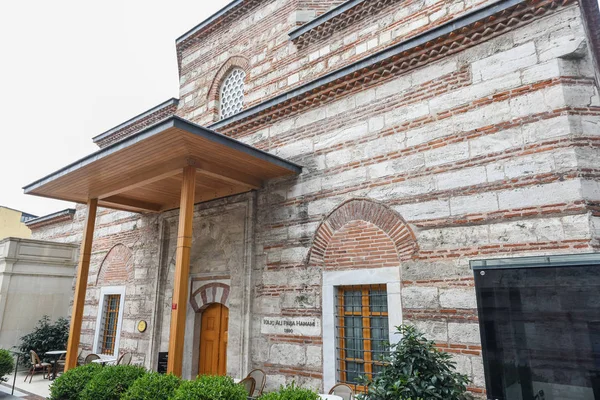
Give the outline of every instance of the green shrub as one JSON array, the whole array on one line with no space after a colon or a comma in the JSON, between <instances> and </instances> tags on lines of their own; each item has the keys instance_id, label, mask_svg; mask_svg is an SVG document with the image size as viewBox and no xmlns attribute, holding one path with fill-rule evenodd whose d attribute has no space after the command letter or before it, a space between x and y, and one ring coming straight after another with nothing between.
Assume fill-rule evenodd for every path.
<instances>
[{"instance_id":1,"label":"green shrub","mask_svg":"<svg viewBox=\"0 0 600 400\"><path fill-rule=\"evenodd\" d=\"M9 351L4 349L0 349L0 382L8 380L4 376L12 373L14 366L14 360L12 355Z\"/></svg>"},{"instance_id":2,"label":"green shrub","mask_svg":"<svg viewBox=\"0 0 600 400\"><path fill-rule=\"evenodd\" d=\"M50 386L50 400L75 400L84 399L79 395L84 389L87 384L91 381L94 376L102 370L101 365L93 363L71 369L59 376Z\"/></svg>"},{"instance_id":3,"label":"green shrub","mask_svg":"<svg viewBox=\"0 0 600 400\"><path fill-rule=\"evenodd\" d=\"M21 358L23 365L29 366L30 362L30 351L34 350L42 360L49 360L43 356L47 351L65 349L67 345L69 332L69 321L64 318L58 318L54 324L50 319L47 315L41 318L32 332L22 337L21 338L21 343L18 347L20 351L27 355Z\"/></svg>"},{"instance_id":4,"label":"green shrub","mask_svg":"<svg viewBox=\"0 0 600 400\"><path fill-rule=\"evenodd\" d=\"M123 400L146 400L150 399L157 400L168 400L174 393L181 383L181 379L173 375L165 375L154 372L150 372L135 381L121 398Z\"/></svg>"},{"instance_id":5,"label":"green shrub","mask_svg":"<svg viewBox=\"0 0 600 400\"><path fill-rule=\"evenodd\" d=\"M100 372L94 375L80 395L80 399L107 400L119 400L121 396L125 393L136 380L146 374L146 370L142 367L136 366L119 365L115 366L108 366L101 368Z\"/></svg>"},{"instance_id":6,"label":"green shrub","mask_svg":"<svg viewBox=\"0 0 600 400\"><path fill-rule=\"evenodd\" d=\"M451 359L451 355L437 349L434 342L428 340L413 326L404 326L397 329L402 336L399 343L391 347L390 356L383 358L386 363L381 372L371 382L367 382L367 394L357 396L361 400L414 400L425 399L464 400L472 398L467 392L468 377L455 371L455 364Z\"/></svg>"},{"instance_id":7,"label":"green shrub","mask_svg":"<svg viewBox=\"0 0 600 400\"><path fill-rule=\"evenodd\" d=\"M198 400L246 400L248 396L247 392L241 385L235 384L230 377L212 376L199 376L195 381L183 381L170 400L187 400L191 399Z\"/></svg>"},{"instance_id":8,"label":"green shrub","mask_svg":"<svg viewBox=\"0 0 600 400\"><path fill-rule=\"evenodd\" d=\"M283 386L276 392L272 392L264 395L260 397L260 400L319 400L320 398L317 392L307 389L296 386L294 382L293 384L287 386Z\"/></svg>"}]
</instances>

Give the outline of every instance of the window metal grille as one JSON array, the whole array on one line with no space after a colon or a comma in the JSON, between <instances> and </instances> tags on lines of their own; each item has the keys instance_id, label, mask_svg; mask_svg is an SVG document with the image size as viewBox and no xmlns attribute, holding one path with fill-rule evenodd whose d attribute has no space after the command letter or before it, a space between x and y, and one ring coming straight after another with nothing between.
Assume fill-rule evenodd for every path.
<instances>
[{"instance_id":1,"label":"window metal grille","mask_svg":"<svg viewBox=\"0 0 600 400\"><path fill-rule=\"evenodd\" d=\"M221 86L220 95L220 118L223 119L227 118L241 111L243 107L244 97L244 82L246 75L245 71L238 69L234 69L227 77Z\"/></svg>"},{"instance_id":2,"label":"window metal grille","mask_svg":"<svg viewBox=\"0 0 600 400\"><path fill-rule=\"evenodd\" d=\"M380 372L383 365L382 356L389 351L389 339L387 293L385 285L370 285L368 286L351 286L338 288L336 299L336 320L338 381L352 386L356 392L361 392L365 390L363 379L370 380Z\"/></svg>"},{"instance_id":3,"label":"window metal grille","mask_svg":"<svg viewBox=\"0 0 600 400\"><path fill-rule=\"evenodd\" d=\"M117 333L117 326L119 313L120 299L121 295L117 294L107 295L104 302L103 325L102 323L103 328L101 340L100 353L103 354L113 355L114 353L115 342Z\"/></svg>"}]
</instances>

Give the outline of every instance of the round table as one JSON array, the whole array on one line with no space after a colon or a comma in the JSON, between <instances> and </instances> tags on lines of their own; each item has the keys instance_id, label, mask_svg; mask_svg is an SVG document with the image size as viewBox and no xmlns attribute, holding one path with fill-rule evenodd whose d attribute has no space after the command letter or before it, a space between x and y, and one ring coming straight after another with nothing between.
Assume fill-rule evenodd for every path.
<instances>
[{"instance_id":1,"label":"round table","mask_svg":"<svg viewBox=\"0 0 600 400\"><path fill-rule=\"evenodd\" d=\"M100 356L100 358L92 361L94 363L100 364L103 366L104 366L109 363L114 363L118 361L118 358L111 356Z\"/></svg>"},{"instance_id":2,"label":"round table","mask_svg":"<svg viewBox=\"0 0 600 400\"><path fill-rule=\"evenodd\" d=\"M67 353L67 351L65 350L53 350L55 351L50 351L45 353L45 355L54 356L55 358L54 362L53 363L53 370L52 377L48 379L53 380L56 378L57 372L57 368L58 360L60 356Z\"/></svg>"},{"instance_id":3,"label":"round table","mask_svg":"<svg viewBox=\"0 0 600 400\"><path fill-rule=\"evenodd\" d=\"M326 394L319 394L320 398L324 400L343 400L342 397L336 395Z\"/></svg>"}]
</instances>

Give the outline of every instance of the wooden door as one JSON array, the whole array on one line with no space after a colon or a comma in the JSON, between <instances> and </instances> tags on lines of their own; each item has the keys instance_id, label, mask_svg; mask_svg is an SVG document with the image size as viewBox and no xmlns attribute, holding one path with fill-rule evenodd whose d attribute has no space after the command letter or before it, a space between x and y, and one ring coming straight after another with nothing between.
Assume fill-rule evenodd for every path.
<instances>
[{"instance_id":1,"label":"wooden door","mask_svg":"<svg viewBox=\"0 0 600 400\"><path fill-rule=\"evenodd\" d=\"M228 316L229 313L228 308L220 304L212 304L202 312L200 340L199 365L199 375L226 375L226 359L228 336Z\"/></svg>"}]
</instances>

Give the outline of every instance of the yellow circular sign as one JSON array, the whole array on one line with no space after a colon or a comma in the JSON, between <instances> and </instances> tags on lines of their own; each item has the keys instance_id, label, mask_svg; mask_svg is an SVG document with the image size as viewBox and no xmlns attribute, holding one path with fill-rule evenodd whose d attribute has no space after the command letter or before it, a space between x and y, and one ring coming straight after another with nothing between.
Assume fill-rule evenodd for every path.
<instances>
[{"instance_id":1,"label":"yellow circular sign","mask_svg":"<svg viewBox=\"0 0 600 400\"><path fill-rule=\"evenodd\" d=\"M146 321L142 320L138 322L137 328L140 333L141 333L145 332L147 328L147 324Z\"/></svg>"}]
</instances>

